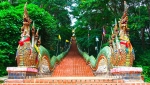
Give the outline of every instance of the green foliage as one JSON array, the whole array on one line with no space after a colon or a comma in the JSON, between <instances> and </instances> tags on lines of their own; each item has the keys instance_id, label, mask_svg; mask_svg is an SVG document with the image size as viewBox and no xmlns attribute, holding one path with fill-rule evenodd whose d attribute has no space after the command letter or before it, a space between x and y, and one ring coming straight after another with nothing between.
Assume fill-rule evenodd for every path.
<instances>
[{"instance_id":1,"label":"green foliage","mask_svg":"<svg viewBox=\"0 0 150 85\"><path fill-rule=\"evenodd\" d=\"M150 76L150 66L149 68L150 64L149 62L150 60L150 50L146 50L144 51L140 51L143 52L135 55L139 57L137 58L135 58L134 65L135 66L144 68L143 69L143 73L145 80L145 81L150 82L149 78ZM144 62L144 63L143 64L143 62Z\"/></svg>"},{"instance_id":2,"label":"green foliage","mask_svg":"<svg viewBox=\"0 0 150 85\"><path fill-rule=\"evenodd\" d=\"M131 10L130 13L132 16L129 16L129 21L130 35L130 39L135 51L135 57L134 66L142 67L143 69L143 74L145 78L146 83L147 82L150 82L150 74L149 69L150 71L149 64L149 59L150 53L149 55L150 49L149 51L150 47L149 48L150 36L148 30L149 31L149 20L150 22L149 15L147 9L147 7L143 6L141 6L135 9L136 10ZM147 31L143 32L142 30L147 30Z\"/></svg>"},{"instance_id":3,"label":"green foliage","mask_svg":"<svg viewBox=\"0 0 150 85\"><path fill-rule=\"evenodd\" d=\"M106 44L104 43L108 42L108 39L111 33L111 31L110 29L113 23L111 22L115 20L115 17L111 11L108 6L109 0L100 1L98 0L89 0L87 1L78 1L78 6L76 7L74 7L74 11L71 13L78 19L74 27L76 27L76 32L77 41L83 51L88 52L88 48L89 50L89 55L92 55L97 56L97 50L96 52L95 47L97 47L99 51L102 47L103 47L109 44L108 43ZM102 37L102 31L104 27L106 31L106 36L104 37ZM95 40L96 36L98 36L99 40L98 44ZM88 35L89 33L89 37L88 39Z\"/></svg>"},{"instance_id":4,"label":"green foliage","mask_svg":"<svg viewBox=\"0 0 150 85\"><path fill-rule=\"evenodd\" d=\"M12 64L12 60L9 59L11 59L10 56L10 55L14 53L10 50L8 49L11 49L10 45L6 42L0 42L0 48L4 50L0 50L0 76L6 75L7 74L6 70L6 66L10 65L11 62Z\"/></svg>"},{"instance_id":5,"label":"green foliage","mask_svg":"<svg viewBox=\"0 0 150 85\"><path fill-rule=\"evenodd\" d=\"M96 29L103 30L99 28L101 28L107 24L109 24L114 16L111 16L112 14L110 10L109 10L107 6L108 0L103 1L95 0L89 0L85 1L81 1L77 2L79 3L77 7L73 9L75 9L76 10L72 13L76 15L74 16L78 18L78 20L75 26L81 28L87 27L88 26L92 29ZM77 12L78 14L75 13ZM109 17L110 16L112 17Z\"/></svg>"},{"instance_id":6,"label":"green foliage","mask_svg":"<svg viewBox=\"0 0 150 85\"><path fill-rule=\"evenodd\" d=\"M33 0L32 3L37 4L35 5L39 5L38 6L43 8L51 14L58 20L59 24L59 26L68 27L69 27L69 26L71 22L71 21L68 15L68 11L64 8L70 5L72 4L70 4L71 0L66 0L68 1L64 0L60 0L62 1L56 0L47 0L49 1L45 0L40 1L42 0Z\"/></svg>"},{"instance_id":7,"label":"green foliage","mask_svg":"<svg viewBox=\"0 0 150 85\"><path fill-rule=\"evenodd\" d=\"M2 2L1 4L0 2L0 9L3 10L12 8L13 7L9 4L11 3L6 2Z\"/></svg>"},{"instance_id":8,"label":"green foliage","mask_svg":"<svg viewBox=\"0 0 150 85\"><path fill-rule=\"evenodd\" d=\"M66 43L66 40L70 41L70 39L72 35L72 30L68 28L69 29L62 27L58 29L60 30L56 33L60 34L61 38L61 40L59 44L60 48L61 46L60 53L66 50L64 49L66 48L64 48L66 44L68 47L69 43ZM59 38L55 39L58 40L58 39Z\"/></svg>"},{"instance_id":9,"label":"green foliage","mask_svg":"<svg viewBox=\"0 0 150 85\"><path fill-rule=\"evenodd\" d=\"M0 64L1 64L0 75L0 76L6 74L6 67L11 65L9 64L11 63L12 65L12 62L15 66L15 55L17 46L17 42L18 42L20 36L18 27L22 25L20 25L21 21L20 17L16 14L16 12L12 6L8 3L7 2L4 2L0 3L0 8L3 10L0 10L0 17L1 21L0 28L0 36L4 36L0 38L0 60L2 60Z\"/></svg>"},{"instance_id":10,"label":"green foliage","mask_svg":"<svg viewBox=\"0 0 150 85\"><path fill-rule=\"evenodd\" d=\"M107 36L104 37L102 35L102 31L98 30L99 29L94 29L88 30L88 27L87 29L85 28L76 28L75 32L77 43L84 52L88 52L88 48L89 50L89 55L97 56L97 50L95 50L95 46L96 48L97 46L99 51L101 46L101 48L105 46L107 46L103 43L107 42ZM98 37L99 41L100 42L96 42L96 35ZM103 41L102 38L102 36L103 37ZM89 33L89 38L88 36Z\"/></svg>"},{"instance_id":11,"label":"green foliage","mask_svg":"<svg viewBox=\"0 0 150 85\"><path fill-rule=\"evenodd\" d=\"M150 72L149 69L150 71L150 67L148 66L142 66L143 69L144 81L149 82L150 82L150 74L149 76Z\"/></svg>"}]
</instances>

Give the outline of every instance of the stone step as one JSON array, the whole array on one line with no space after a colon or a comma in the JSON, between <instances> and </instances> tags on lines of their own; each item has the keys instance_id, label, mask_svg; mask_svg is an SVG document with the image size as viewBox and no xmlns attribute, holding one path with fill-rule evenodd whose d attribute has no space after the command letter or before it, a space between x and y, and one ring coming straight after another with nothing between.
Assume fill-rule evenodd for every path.
<instances>
[{"instance_id":1,"label":"stone step","mask_svg":"<svg viewBox=\"0 0 150 85\"><path fill-rule=\"evenodd\" d=\"M93 77L94 75L92 70L89 65L87 65L86 61L84 59L79 53L77 49L76 43L77 42L73 41L69 52L68 53L56 67L53 72L52 75L52 77L65 77L63 76L68 77L66 76L71 77L77 76L80 77L88 76Z\"/></svg>"},{"instance_id":2,"label":"stone step","mask_svg":"<svg viewBox=\"0 0 150 85\"><path fill-rule=\"evenodd\" d=\"M39 78L23 79L8 79L4 81L6 82L2 85L54 85L52 84L57 85L150 85L149 83L145 83L142 81L138 81L138 80L136 81L130 80L130 83L129 81L127 82L122 79L116 78L111 78L95 77L46 77L44 78Z\"/></svg>"},{"instance_id":3,"label":"stone step","mask_svg":"<svg viewBox=\"0 0 150 85\"><path fill-rule=\"evenodd\" d=\"M33 84L38 83L36 84L41 83L47 84L47 83L51 84L55 84L53 83L58 84L85 84L83 83L87 84L90 83L88 84L99 83L124 83L124 80L120 79L116 79L110 78L105 79L97 77L49 77L45 78L41 78L29 79L8 79L5 81L5 85L6 84L12 83L10 84L15 83L22 83L20 84L25 83L29 83Z\"/></svg>"},{"instance_id":4,"label":"stone step","mask_svg":"<svg viewBox=\"0 0 150 85\"><path fill-rule=\"evenodd\" d=\"M5 84L0 84L1 85L150 85L150 83L12 83L14 84L10 83L3 83Z\"/></svg>"},{"instance_id":5,"label":"stone step","mask_svg":"<svg viewBox=\"0 0 150 85\"><path fill-rule=\"evenodd\" d=\"M139 81L134 81L126 82L122 79L114 78L110 78L94 77L48 77L44 78L40 78L24 79L7 79L4 84L1 85L150 85L150 83L145 83L142 81L143 82Z\"/></svg>"}]
</instances>

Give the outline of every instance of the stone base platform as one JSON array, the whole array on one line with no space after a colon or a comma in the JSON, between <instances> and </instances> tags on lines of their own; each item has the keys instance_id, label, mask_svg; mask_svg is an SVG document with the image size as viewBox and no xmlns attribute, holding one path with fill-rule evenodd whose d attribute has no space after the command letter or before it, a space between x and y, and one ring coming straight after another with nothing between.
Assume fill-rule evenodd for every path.
<instances>
[{"instance_id":1,"label":"stone base platform","mask_svg":"<svg viewBox=\"0 0 150 85\"><path fill-rule=\"evenodd\" d=\"M7 67L8 75L8 79L22 79L31 78L35 78L38 71L36 68L28 67Z\"/></svg>"}]
</instances>

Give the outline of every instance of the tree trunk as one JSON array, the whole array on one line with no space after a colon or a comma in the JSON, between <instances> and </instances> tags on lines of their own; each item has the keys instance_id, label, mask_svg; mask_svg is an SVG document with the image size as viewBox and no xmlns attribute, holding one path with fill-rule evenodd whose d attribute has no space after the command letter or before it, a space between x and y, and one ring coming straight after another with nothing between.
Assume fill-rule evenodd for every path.
<instances>
[{"instance_id":1,"label":"tree trunk","mask_svg":"<svg viewBox=\"0 0 150 85\"><path fill-rule=\"evenodd\" d=\"M145 0L145 4L147 5L148 15L149 13L149 20L150 18L150 2L147 0Z\"/></svg>"},{"instance_id":2,"label":"tree trunk","mask_svg":"<svg viewBox=\"0 0 150 85\"><path fill-rule=\"evenodd\" d=\"M144 34L145 28L143 28L141 29L142 41L142 48L145 49L145 39L143 38L145 38Z\"/></svg>"}]
</instances>

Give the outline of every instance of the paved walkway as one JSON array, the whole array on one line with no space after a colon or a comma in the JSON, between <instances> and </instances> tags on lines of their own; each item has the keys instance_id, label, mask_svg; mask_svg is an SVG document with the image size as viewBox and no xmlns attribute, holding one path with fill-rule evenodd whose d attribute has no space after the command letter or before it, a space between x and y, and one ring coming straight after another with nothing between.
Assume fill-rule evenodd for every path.
<instances>
[{"instance_id":1,"label":"paved walkway","mask_svg":"<svg viewBox=\"0 0 150 85\"><path fill-rule=\"evenodd\" d=\"M80 77L80 76L84 77L82 76L94 76L92 70L89 65L87 65L85 61L81 55L79 53L77 49L76 42L74 41L72 41L72 44L70 50L63 60L58 64L60 65L57 65L53 72L52 76L54 77L61 76L67 77L76 76Z\"/></svg>"},{"instance_id":2,"label":"paved walkway","mask_svg":"<svg viewBox=\"0 0 150 85\"><path fill-rule=\"evenodd\" d=\"M3 80L8 79L8 76L2 76L4 77L0 77L0 81L5 81Z\"/></svg>"}]
</instances>

